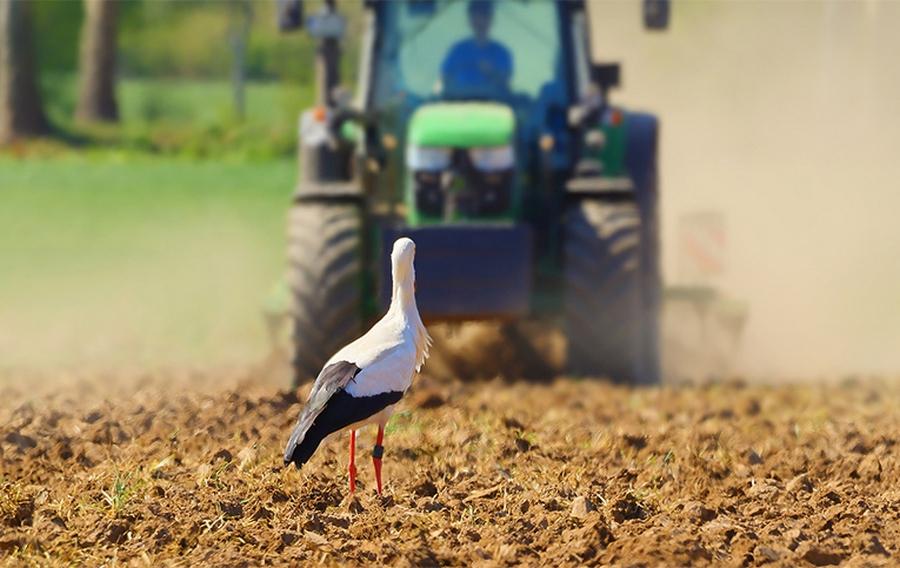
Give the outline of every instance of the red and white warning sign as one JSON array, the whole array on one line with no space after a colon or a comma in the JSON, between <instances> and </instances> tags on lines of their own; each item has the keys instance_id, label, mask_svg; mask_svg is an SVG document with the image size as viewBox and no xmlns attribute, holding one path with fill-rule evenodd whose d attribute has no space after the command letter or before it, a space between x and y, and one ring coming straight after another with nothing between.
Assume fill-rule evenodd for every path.
<instances>
[{"instance_id":1,"label":"red and white warning sign","mask_svg":"<svg viewBox=\"0 0 900 568\"><path fill-rule=\"evenodd\" d=\"M679 221L678 232L678 272L680 284L700 286L715 286L725 271L726 249L727 242L724 216L719 211L700 211L683 215Z\"/></svg>"}]
</instances>

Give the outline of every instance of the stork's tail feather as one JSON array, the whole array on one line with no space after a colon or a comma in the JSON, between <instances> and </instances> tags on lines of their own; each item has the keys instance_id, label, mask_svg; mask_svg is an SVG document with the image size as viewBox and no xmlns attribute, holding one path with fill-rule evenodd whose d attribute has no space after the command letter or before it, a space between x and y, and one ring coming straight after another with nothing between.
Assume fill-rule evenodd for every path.
<instances>
[{"instance_id":1,"label":"stork's tail feather","mask_svg":"<svg viewBox=\"0 0 900 568\"><path fill-rule=\"evenodd\" d=\"M325 436L320 433L315 432L315 429L310 429L302 439L296 442L289 443L284 454L284 465L287 466L292 463L296 465L297 469L301 469L304 464L313 456Z\"/></svg>"},{"instance_id":2,"label":"stork's tail feather","mask_svg":"<svg viewBox=\"0 0 900 568\"><path fill-rule=\"evenodd\" d=\"M404 393L400 391L388 391L369 396L354 397L341 388L331 396L324 408L317 414L305 411L298 421L285 449L284 458L285 465L293 462L299 468L309 460L318 448L322 440L331 434L354 424L362 422L400 400Z\"/></svg>"}]
</instances>

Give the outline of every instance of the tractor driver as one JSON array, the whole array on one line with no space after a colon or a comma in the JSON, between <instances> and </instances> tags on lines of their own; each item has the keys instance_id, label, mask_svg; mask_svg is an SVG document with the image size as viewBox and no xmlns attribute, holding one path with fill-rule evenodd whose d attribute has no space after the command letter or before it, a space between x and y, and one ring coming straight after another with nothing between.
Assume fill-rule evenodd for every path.
<instances>
[{"instance_id":1,"label":"tractor driver","mask_svg":"<svg viewBox=\"0 0 900 568\"><path fill-rule=\"evenodd\" d=\"M453 45L444 59L441 69L444 93L453 96L501 95L508 92L510 79L513 71L513 57L505 46L489 37L494 11L494 0L471 0L468 4L468 16L473 33L473 37L461 40Z\"/></svg>"}]
</instances>

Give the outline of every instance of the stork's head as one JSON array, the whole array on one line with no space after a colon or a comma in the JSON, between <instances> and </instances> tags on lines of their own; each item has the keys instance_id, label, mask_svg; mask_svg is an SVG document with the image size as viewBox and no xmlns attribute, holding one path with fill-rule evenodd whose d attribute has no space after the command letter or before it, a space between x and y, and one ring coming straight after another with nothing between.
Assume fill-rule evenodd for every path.
<instances>
[{"instance_id":1,"label":"stork's head","mask_svg":"<svg viewBox=\"0 0 900 568\"><path fill-rule=\"evenodd\" d=\"M413 264L415 255L415 243L410 238L402 237L395 241L391 255L392 267L392 274L394 282L394 287L410 285L410 287L414 286L415 280L415 276Z\"/></svg>"},{"instance_id":2,"label":"stork's head","mask_svg":"<svg viewBox=\"0 0 900 568\"><path fill-rule=\"evenodd\" d=\"M395 287L399 285L404 285L408 283L414 285L414 272L413 263L415 255L415 244L410 238L402 237L395 241L391 255L392 265L392 273Z\"/></svg>"},{"instance_id":3,"label":"stork's head","mask_svg":"<svg viewBox=\"0 0 900 568\"><path fill-rule=\"evenodd\" d=\"M391 255L392 265L393 291L389 313L394 310L402 310L406 317L407 322L411 321L416 323L417 371L427 357L430 338L418 312L415 296L415 278L414 261L416 245L410 238L402 237L395 241Z\"/></svg>"}]
</instances>

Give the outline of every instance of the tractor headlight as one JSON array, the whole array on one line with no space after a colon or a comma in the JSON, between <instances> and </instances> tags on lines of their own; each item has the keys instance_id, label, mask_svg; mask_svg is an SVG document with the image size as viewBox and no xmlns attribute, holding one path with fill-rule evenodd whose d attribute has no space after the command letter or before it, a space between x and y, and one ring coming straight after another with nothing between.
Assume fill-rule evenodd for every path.
<instances>
[{"instance_id":1,"label":"tractor headlight","mask_svg":"<svg viewBox=\"0 0 900 568\"><path fill-rule=\"evenodd\" d=\"M451 152L450 148L428 147L411 145L407 147L406 157L407 165L411 171L428 171L433 172L443 170L450 166L451 158Z\"/></svg>"},{"instance_id":2,"label":"tractor headlight","mask_svg":"<svg viewBox=\"0 0 900 568\"><path fill-rule=\"evenodd\" d=\"M514 160L514 154L512 146L500 146L498 147L493 147L473 148L469 150L470 159L475 167L480 171L489 172L505 171L513 168Z\"/></svg>"}]
</instances>

